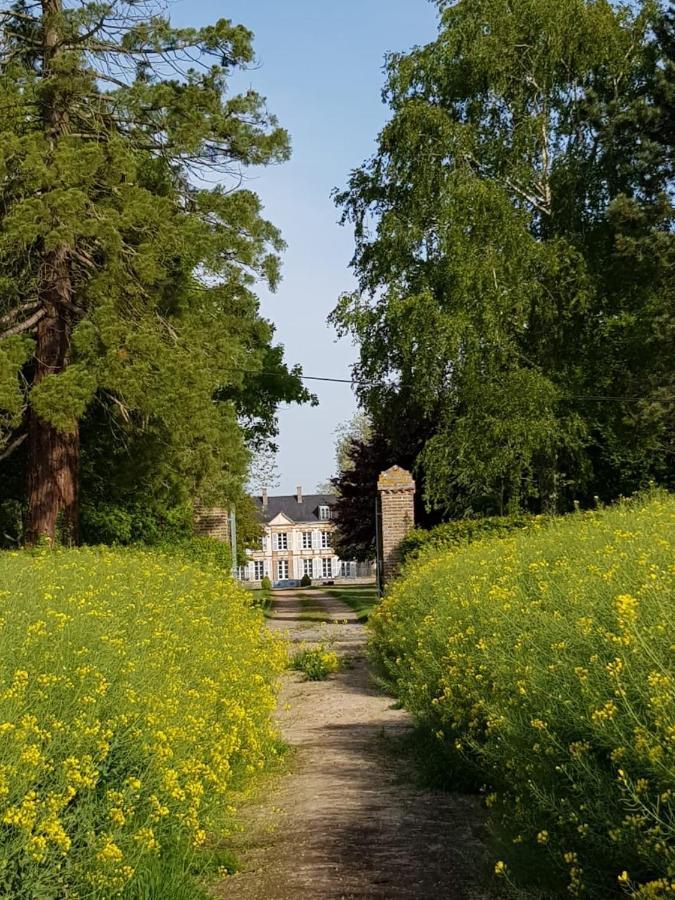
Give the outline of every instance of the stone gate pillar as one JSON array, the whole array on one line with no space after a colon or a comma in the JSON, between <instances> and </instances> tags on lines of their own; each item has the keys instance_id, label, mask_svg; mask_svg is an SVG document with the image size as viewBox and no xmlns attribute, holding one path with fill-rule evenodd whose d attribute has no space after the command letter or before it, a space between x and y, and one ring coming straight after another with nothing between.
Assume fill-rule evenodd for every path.
<instances>
[{"instance_id":1,"label":"stone gate pillar","mask_svg":"<svg viewBox=\"0 0 675 900\"><path fill-rule=\"evenodd\" d=\"M398 466L394 466L381 474L378 481L379 503L379 530L380 574L382 587L398 575L400 560L400 545L408 533L414 526L414 498L416 486L411 473Z\"/></svg>"},{"instance_id":2,"label":"stone gate pillar","mask_svg":"<svg viewBox=\"0 0 675 900\"><path fill-rule=\"evenodd\" d=\"M198 503L195 506L194 529L196 535L202 537L210 537L225 543L230 542L230 510L226 508L205 507Z\"/></svg>"}]
</instances>

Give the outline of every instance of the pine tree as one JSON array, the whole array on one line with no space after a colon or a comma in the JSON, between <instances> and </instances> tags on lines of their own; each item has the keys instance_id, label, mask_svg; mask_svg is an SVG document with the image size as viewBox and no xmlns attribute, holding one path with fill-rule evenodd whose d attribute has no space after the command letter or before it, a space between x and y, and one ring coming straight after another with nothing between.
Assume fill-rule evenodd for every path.
<instances>
[{"instance_id":1,"label":"pine tree","mask_svg":"<svg viewBox=\"0 0 675 900\"><path fill-rule=\"evenodd\" d=\"M196 491L233 496L240 490L249 457L241 417L256 440L274 428L275 401L308 399L295 372L289 372L272 342L273 328L260 317L252 287L258 277L275 287L282 241L276 229L262 217L259 197L240 186L244 167L284 161L289 155L289 140L256 92L227 96L230 72L253 61L252 34L224 19L203 29L178 29L134 0L95 3L24 0L0 15L0 431L5 457L23 443L27 453L27 539L78 541L80 423L95 408L102 409L114 433L148 434L172 449L171 465L189 474Z\"/></svg>"}]
</instances>

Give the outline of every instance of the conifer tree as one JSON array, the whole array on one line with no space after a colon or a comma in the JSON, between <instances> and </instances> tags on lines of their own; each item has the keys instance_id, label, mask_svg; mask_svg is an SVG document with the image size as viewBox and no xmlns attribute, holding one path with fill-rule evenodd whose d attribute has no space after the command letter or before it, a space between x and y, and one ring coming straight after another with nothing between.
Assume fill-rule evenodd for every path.
<instances>
[{"instance_id":1,"label":"conifer tree","mask_svg":"<svg viewBox=\"0 0 675 900\"><path fill-rule=\"evenodd\" d=\"M289 155L289 140L257 93L227 94L229 75L253 60L251 32L224 19L206 28L173 28L167 18L142 0L22 0L0 15L0 437L0 466L20 444L27 453L27 539L77 541L80 423L95 406L105 411L114 432L152 433L154 439L172 448L172 466L186 471L201 494L236 495L247 467L246 428L258 441L272 428L276 400L307 400L295 370L289 372L272 340L273 327L260 317L252 283L260 277L276 286L281 235L263 216L259 197L241 185L244 167L284 161Z\"/></svg>"}]
</instances>

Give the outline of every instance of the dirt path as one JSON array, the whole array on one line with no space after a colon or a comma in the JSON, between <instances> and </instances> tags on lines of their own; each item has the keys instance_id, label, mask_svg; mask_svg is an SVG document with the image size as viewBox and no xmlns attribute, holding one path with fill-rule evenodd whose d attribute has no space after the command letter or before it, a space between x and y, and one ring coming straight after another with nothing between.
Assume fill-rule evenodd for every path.
<instances>
[{"instance_id":1,"label":"dirt path","mask_svg":"<svg viewBox=\"0 0 675 900\"><path fill-rule=\"evenodd\" d=\"M347 663L343 671L324 682L306 683L296 673L286 676L278 716L284 740L297 750L292 769L265 798L262 805L249 809L245 842L240 851L245 870L223 882L216 896L241 900L347 900L354 898L447 898L451 900L476 900L485 896L478 885L483 879L485 853L479 838L480 816L475 798L419 790L413 781L410 762L396 748L412 727L406 712L392 708L392 701L372 682L364 655L366 633L349 608L335 598L315 592L277 595L269 627L287 634L292 642L331 640ZM302 615L320 610L331 625L305 621Z\"/></svg>"}]
</instances>

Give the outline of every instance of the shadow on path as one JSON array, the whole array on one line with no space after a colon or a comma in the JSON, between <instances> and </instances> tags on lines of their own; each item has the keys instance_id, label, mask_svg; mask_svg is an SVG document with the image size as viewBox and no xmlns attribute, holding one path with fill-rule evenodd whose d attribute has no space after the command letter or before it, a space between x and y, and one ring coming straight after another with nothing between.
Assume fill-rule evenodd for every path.
<instances>
[{"instance_id":1,"label":"shadow on path","mask_svg":"<svg viewBox=\"0 0 675 900\"><path fill-rule=\"evenodd\" d=\"M351 659L346 667L326 682L306 683L296 673L285 676L278 720L284 739L297 750L294 766L261 805L248 809L247 833L240 851L245 870L220 883L218 897L246 900L348 900L354 898L447 898L451 900L477 900L486 896L480 887L487 859L480 838L482 817L475 797L422 790L414 782L409 760L392 751L412 729L411 718L378 689L371 677L364 654L366 634L352 611L337 599L312 591L312 606L323 607L327 618L347 620L347 624L329 625L301 620L304 605L299 594L277 595L269 625L295 641L317 641L332 637L339 652Z\"/></svg>"}]
</instances>

